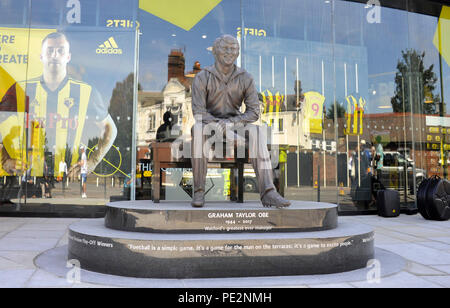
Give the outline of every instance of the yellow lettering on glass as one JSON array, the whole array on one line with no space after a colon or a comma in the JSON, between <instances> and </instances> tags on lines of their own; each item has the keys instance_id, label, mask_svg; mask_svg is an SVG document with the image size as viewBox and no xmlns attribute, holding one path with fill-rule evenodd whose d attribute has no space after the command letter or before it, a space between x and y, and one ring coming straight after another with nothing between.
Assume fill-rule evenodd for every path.
<instances>
[{"instance_id":1,"label":"yellow lettering on glass","mask_svg":"<svg viewBox=\"0 0 450 308\"><path fill-rule=\"evenodd\" d=\"M134 22L131 20L112 19L110 19L106 21L106 27L125 28L133 28L134 26Z\"/></svg>"},{"instance_id":2,"label":"yellow lettering on glass","mask_svg":"<svg viewBox=\"0 0 450 308\"><path fill-rule=\"evenodd\" d=\"M266 32L266 31L262 29L250 28L244 28L244 35L259 36L263 36L265 37L267 33ZM242 32L241 29L241 27L238 27L237 30L237 36L240 37Z\"/></svg>"}]
</instances>

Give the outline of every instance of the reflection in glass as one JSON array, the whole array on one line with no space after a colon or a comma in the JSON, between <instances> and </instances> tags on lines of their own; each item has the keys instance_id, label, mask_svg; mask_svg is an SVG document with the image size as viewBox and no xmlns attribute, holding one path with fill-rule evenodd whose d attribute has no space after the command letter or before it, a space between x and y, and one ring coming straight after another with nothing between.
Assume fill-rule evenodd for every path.
<instances>
[{"instance_id":1,"label":"reflection in glass","mask_svg":"<svg viewBox=\"0 0 450 308\"><path fill-rule=\"evenodd\" d=\"M22 19L15 22L4 16L1 23L9 23L1 28L0 43L0 147L1 201L20 204L16 210L33 211L46 211L44 204L57 204L59 210L74 204L100 205L109 199L109 195L120 195L125 177L130 179L131 153L131 135L116 139L118 128L126 132L131 131L133 99L129 100L129 93L133 98L133 87L123 86L116 82L131 76L131 85L134 85L135 49L134 41L135 35L134 28L102 30L108 25L100 25L91 18L102 5L99 1L88 1L77 7L78 1L70 1L71 5L65 6L65 2L49 0L34 1L5 1L1 3L2 15L10 12L10 17L21 15ZM121 11L121 18L133 19L136 12L124 8L124 2L106 5L110 8L102 11ZM81 147L85 147L87 166L81 167ZM81 185L87 183L87 201L79 200L82 195ZM137 1L127 2L125 7L137 9ZM64 33L55 29L65 24ZM84 28L93 25L103 29ZM38 207L23 206L24 202Z\"/></svg>"},{"instance_id":2,"label":"reflection in glass","mask_svg":"<svg viewBox=\"0 0 450 308\"><path fill-rule=\"evenodd\" d=\"M43 203L41 196L52 197L44 202L81 203L80 181L74 169L80 157L79 145L86 145L92 171L87 178L87 204L93 199L105 200L128 198L135 184L138 198L151 198L151 152L148 145L157 139L158 130L164 123L164 114L170 113L170 124L166 123L164 140L181 135L189 139L192 120L190 85L197 72L213 63L211 45L214 38L227 33L240 39L241 57L236 62L253 75L259 95L262 118L259 124L272 128L270 141L281 147L280 161L286 162L286 171L278 185L286 185L286 197L295 200L329 201L340 205L339 210L376 210L376 190L383 188L399 190L403 206L414 204L416 188L423 179L431 175L448 176L450 141L446 107L450 92L450 66L445 54L446 38L437 21L445 19L447 7L432 1L404 0L384 3L377 10L360 1L260 0L238 1L222 1L202 18L197 18L194 25L187 30L139 8L138 1L83 0L81 6L66 7L66 1L42 0L0 1L0 159L0 199L35 203ZM62 26L69 41L69 59L65 53L66 76L52 85L41 79L45 63L48 72L65 65L50 59L64 58L65 47L52 46L42 53L42 39ZM139 25L140 43L137 137L138 144L136 182L132 173L132 148L135 29ZM190 170L173 168L162 171L166 197L178 199L187 198L191 183ZM211 192L218 201L229 197L231 177L218 169L212 169L210 177L215 186ZM109 116L109 127L116 126L118 133L107 154L102 152L104 132L97 125ZM257 196L254 172L245 170L246 200ZM80 94L91 88L84 121L79 113ZM59 92L67 94L57 98Z\"/></svg>"}]
</instances>

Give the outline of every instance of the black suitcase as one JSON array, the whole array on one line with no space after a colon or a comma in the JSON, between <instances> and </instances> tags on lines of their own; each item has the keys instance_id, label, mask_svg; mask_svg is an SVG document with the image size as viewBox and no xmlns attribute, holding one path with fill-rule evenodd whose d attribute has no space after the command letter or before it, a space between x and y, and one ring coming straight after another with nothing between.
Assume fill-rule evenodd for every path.
<instances>
[{"instance_id":1,"label":"black suitcase","mask_svg":"<svg viewBox=\"0 0 450 308\"><path fill-rule=\"evenodd\" d=\"M443 179L438 176L432 176L421 183L418 189L417 196L417 203L418 209L420 213L425 219L430 220L437 220L441 221L450 219L450 181Z\"/></svg>"},{"instance_id":2,"label":"black suitcase","mask_svg":"<svg viewBox=\"0 0 450 308\"><path fill-rule=\"evenodd\" d=\"M372 201L371 177L367 176L363 176L360 181L360 185L358 187L358 180L355 180L355 181L351 189L351 196L353 201Z\"/></svg>"},{"instance_id":3,"label":"black suitcase","mask_svg":"<svg viewBox=\"0 0 450 308\"><path fill-rule=\"evenodd\" d=\"M438 176L433 176L429 179L429 183L425 192L425 208L426 218L425 216L423 217L429 220L436 220L436 216L434 213L434 200L435 198L434 193L439 183L442 179Z\"/></svg>"},{"instance_id":4,"label":"black suitcase","mask_svg":"<svg viewBox=\"0 0 450 308\"><path fill-rule=\"evenodd\" d=\"M377 205L378 215L384 217L395 217L399 216L400 212L400 195L398 191L394 190L384 189L386 190L379 190L377 193Z\"/></svg>"},{"instance_id":5,"label":"black suitcase","mask_svg":"<svg viewBox=\"0 0 450 308\"><path fill-rule=\"evenodd\" d=\"M427 178L422 181L418 188L417 195L417 205L419 213L426 219L430 219L430 217L428 214L426 207L427 201L426 202L427 192L428 188L431 182L431 178Z\"/></svg>"},{"instance_id":6,"label":"black suitcase","mask_svg":"<svg viewBox=\"0 0 450 308\"><path fill-rule=\"evenodd\" d=\"M450 219L450 184L449 180L437 178L433 185L431 185L427 191L427 198L426 209L430 220L435 220L442 221Z\"/></svg>"}]
</instances>

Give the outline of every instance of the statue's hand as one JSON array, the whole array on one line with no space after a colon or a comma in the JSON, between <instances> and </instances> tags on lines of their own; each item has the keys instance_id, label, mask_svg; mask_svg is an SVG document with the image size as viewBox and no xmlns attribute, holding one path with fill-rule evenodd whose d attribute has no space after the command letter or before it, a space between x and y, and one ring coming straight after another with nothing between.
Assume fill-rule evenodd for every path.
<instances>
[{"instance_id":1,"label":"statue's hand","mask_svg":"<svg viewBox=\"0 0 450 308\"><path fill-rule=\"evenodd\" d=\"M233 126L233 123L227 119L222 119L217 122L218 127L223 134L225 131Z\"/></svg>"}]
</instances>

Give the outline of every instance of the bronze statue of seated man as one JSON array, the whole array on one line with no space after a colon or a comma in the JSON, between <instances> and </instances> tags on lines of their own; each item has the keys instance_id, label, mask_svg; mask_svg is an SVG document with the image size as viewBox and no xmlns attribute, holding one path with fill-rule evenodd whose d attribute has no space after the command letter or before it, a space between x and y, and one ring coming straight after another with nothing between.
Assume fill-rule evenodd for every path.
<instances>
[{"instance_id":1,"label":"bronze statue of seated man","mask_svg":"<svg viewBox=\"0 0 450 308\"><path fill-rule=\"evenodd\" d=\"M191 157L194 183L192 207L200 207L204 205L208 155L205 147L212 139L207 137L212 130L215 132L213 140L216 144L225 138L226 143L233 142L238 143L238 154L242 155L242 145L247 144L248 156L256 174L262 204L265 206L286 207L291 203L279 195L273 183L272 165L267 147L267 139L261 127L251 124L259 119L260 113L259 100L252 76L247 72L234 64L239 54L239 43L233 36L223 35L215 40L213 47L213 54L215 58L215 65L205 68L196 75L192 87L192 110L196 122L192 131L192 138ZM242 104L245 104L245 112L240 111ZM249 138L244 137L247 130Z\"/></svg>"}]
</instances>

